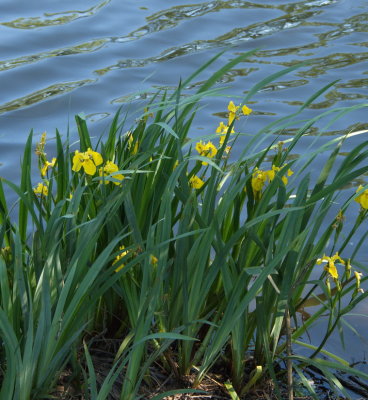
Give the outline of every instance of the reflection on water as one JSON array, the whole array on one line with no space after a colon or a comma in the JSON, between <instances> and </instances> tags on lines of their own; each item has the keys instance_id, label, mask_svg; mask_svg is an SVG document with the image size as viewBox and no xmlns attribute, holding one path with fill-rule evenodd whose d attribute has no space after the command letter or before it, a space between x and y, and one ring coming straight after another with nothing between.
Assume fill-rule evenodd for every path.
<instances>
[{"instance_id":1,"label":"reflection on water","mask_svg":"<svg viewBox=\"0 0 368 400\"><path fill-rule=\"evenodd\" d=\"M341 101L347 101L354 100L363 102L366 101L367 96L362 94L356 93L348 93L348 94L340 92L334 88L326 94L326 100L320 102L316 102L310 105L310 109L324 109L333 107L336 104ZM300 106L304 103L300 101L283 101L287 104L295 106Z\"/></svg>"},{"instance_id":2,"label":"reflection on water","mask_svg":"<svg viewBox=\"0 0 368 400\"><path fill-rule=\"evenodd\" d=\"M101 49L107 40L105 39L98 40L93 40L77 45L69 47L61 48L56 50L34 54L29 56L25 56L0 62L0 72L3 71L21 66L28 65L32 63L40 61L48 58L62 56L67 56L75 54L80 54L88 52L93 52Z\"/></svg>"},{"instance_id":3,"label":"reflection on water","mask_svg":"<svg viewBox=\"0 0 368 400\"><path fill-rule=\"evenodd\" d=\"M363 124L358 122L350 125L341 129L329 130L325 132L321 132L317 127L312 127L307 130L306 134L309 136L319 136L317 135L326 136L331 136L333 137L346 135L348 133L355 132L359 132L361 131L365 133L368 132L365 128L367 127L367 124ZM277 136L283 136L292 137L298 133L298 129L294 128L287 128L277 132ZM340 155L345 155L350 153L342 153L341 151Z\"/></svg>"},{"instance_id":4,"label":"reflection on water","mask_svg":"<svg viewBox=\"0 0 368 400\"><path fill-rule=\"evenodd\" d=\"M234 86L234 96L242 96L252 83L281 68L308 60L308 65L281 80L267 84L257 96L254 117L257 130L259 122L255 117L271 117L291 113L305 101L305 92L310 95L319 79L322 86L336 79L341 80L321 98L309 107L309 111L327 109L332 106L346 106L367 101L367 83L365 65L368 53L362 51L368 43L361 41L368 29L366 8L367 0L357 0L353 2L332 0L298 1L205 1L194 4L176 0L160 9L149 2L106 0L86 6L83 0L67 1L50 10L40 9L35 5L22 12L16 7L8 7L8 12L0 23L0 32L7 46L0 61L0 79L4 80L3 91L7 100L0 104L0 114L10 117L7 121L17 120L10 114L31 107L38 107L40 116L55 97L72 99L76 113L82 109L91 115L109 115L115 111L114 105L150 99L157 89L172 89L180 77L189 75L185 60L195 60L197 66L225 47L230 51L220 59L225 63L228 58L253 48L261 47L257 54L224 75L219 83ZM32 80L32 87L18 87L15 95L8 81L25 76ZM185 89L193 92L206 79L202 75ZM206 116L221 116L221 109L214 109ZM365 125L367 121L362 111L358 123ZM27 46L18 46L31 41L30 51ZM45 65L49 67L47 74L37 72L45 70ZM205 118L203 124L211 124ZM61 114L53 117L63 119ZM345 127L352 125L350 120Z\"/></svg>"},{"instance_id":5,"label":"reflection on water","mask_svg":"<svg viewBox=\"0 0 368 400\"><path fill-rule=\"evenodd\" d=\"M302 79L295 79L297 80L283 81L284 82L279 81L276 83L272 83L267 85L262 89L261 90L262 92L269 91L281 90L293 87L298 87L303 85L308 84L308 80Z\"/></svg>"},{"instance_id":6,"label":"reflection on water","mask_svg":"<svg viewBox=\"0 0 368 400\"><path fill-rule=\"evenodd\" d=\"M36 17L24 18L20 17L14 20L7 22L3 22L0 24L11 28L20 29L33 29L50 26L56 25L60 25L69 23L80 18L90 17L96 13L103 7L107 5L111 0L106 0L99 4L86 10L82 11L75 11L77 10L54 13L44 13L42 17Z\"/></svg>"},{"instance_id":7,"label":"reflection on water","mask_svg":"<svg viewBox=\"0 0 368 400\"><path fill-rule=\"evenodd\" d=\"M303 71L303 76L310 76L308 77L319 76L325 74L327 70L332 69L342 68L349 67L357 63L366 62L368 56L368 52L366 53L355 54L349 53L337 53L326 56L327 57L314 58L310 64L315 65L307 71ZM290 63L284 63L284 65L290 65Z\"/></svg>"},{"instance_id":8,"label":"reflection on water","mask_svg":"<svg viewBox=\"0 0 368 400\"><path fill-rule=\"evenodd\" d=\"M45 100L53 96L59 95L70 92L87 84L93 83L95 81L86 79L81 81L64 83L65 84L55 84L43 89L34 92L30 95L25 96L4 104L5 105L0 106L0 114L37 103Z\"/></svg>"}]
</instances>

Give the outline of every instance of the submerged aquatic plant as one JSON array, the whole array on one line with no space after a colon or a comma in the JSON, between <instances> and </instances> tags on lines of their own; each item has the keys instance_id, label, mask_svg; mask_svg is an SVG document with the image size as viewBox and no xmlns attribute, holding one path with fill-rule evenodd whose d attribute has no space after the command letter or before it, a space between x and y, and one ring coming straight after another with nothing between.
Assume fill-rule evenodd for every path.
<instances>
[{"instance_id":1,"label":"submerged aquatic plant","mask_svg":"<svg viewBox=\"0 0 368 400\"><path fill-rule=\"evenodd\" d=\"M48 175L49 181L41 183L33 190L31 182L32 133L25 146L20 187L6 180L0 181L0 283L0 329L3 342L2 363L5 367L0 395L15 399L45 398L51 393L58 375L68 362L75 373L85 368L78 350L83 349L88 371L79 376L87 396L99 400L106 399L117 376L123 375L122 400L136 399L143 384L152 385L149 372L154 364L181 377L195 371L194 386L198 385L217 362L222 362L230 374L226 388L239 398L264 379L273 378L276 391L281 398L280 367L286 359L314 397L305 366L312 365L323 373L333 389L346 395L343 384L330 372L331 368L368 379L367 374L350 367L346 361L323 349L328 337L342 324L345 315L368 295L361 289L367 279L366 268L356 260L367 234L359 239L350 260L345 259L346 246L366 220L365 192L352 193L348 200L340 200L340 190L368 171L362 162L368 155L368 142L364 141L351 151L339 166L335 166L339 148L349 135L332 140L326 145L295 160L292 150L314 121L293 121L298 127L297 133L281 144L271 144L259 151L259 142L284 130L299 113L318 96L311 96L296 114L269 125L244 144L244 150L236 161L227 155L229 139L238 139L237 124L241 115L251 115L251 109L245 105L260 88L297 67L292 67L270 76L250 89L242 105L228 104L228 124L221 123L211 138L187 138L199 100L215 92L211 87L220 77L252 52L230 62L206 81L193 98L181 97L181 90L201 72L202 67L171 94L157 95L135 126L125 133L118 112L106 137L102 137L97 147L93 146L85 120L78 115L79 148L72 150L56 131L57 154L51 166L45 157L46 136L42 136L36 149L41 177ZM104 333L121 343L110 371L101 387L97 386L95 368L90 352L91 332ZM316 182L311 182L308 167L319 153L331 151L330 158ZM18 223L11 219L4 193L3 182L19 195ZM305 339L305 332L322 318L327 318L327 326L321 342L310 344ZM362 207L352 228L346 228L343 214L354 207L354 198ZM316 298L318 310L305 321L298 313ZM295 344L310 349L310 358L292 353L289 348ZM325 269L315 268L323 262Z\"/></svg>"}]
</instances>

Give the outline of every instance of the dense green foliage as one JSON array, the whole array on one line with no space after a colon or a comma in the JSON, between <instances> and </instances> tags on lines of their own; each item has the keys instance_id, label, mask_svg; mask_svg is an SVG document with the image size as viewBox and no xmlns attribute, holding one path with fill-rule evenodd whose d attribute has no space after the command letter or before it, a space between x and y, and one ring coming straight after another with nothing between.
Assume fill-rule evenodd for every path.
<instances>
[{"instance_id":1,"label":"dense green foliage","mask_svg":"<svg viewBox=\"0 0 368 400\"><path fill-rule=\"evenodd\" d=\"M251 137L237 133L238 118L246 118L252 110L229 104L229 123L220 125L217 132L199 142L187 137L201 102L207 96L219 95L219 89L210 89L222 75L250 53L232 61L206 81L194 96L182 96L182 89L211 63L213 59L180 85L174 93L158 93L136 124L127 134L124 129L124 119L117 113L106 136L93 143L83 116L76 117L80 141L76 149L56 131L56 158L48 162L45 152L46 138L42 137L36 148L42 184L36 186L32 179L33 138L31 133L25 147L20 186L3 179L0 186L0 263L1 399L38 399L51 394L60 373L68 363L78 376L86 397L95 400L106 399L117 376L123 376L121 400L137 400L143 380L149 385L149 369L155 361L179 376L195 372L195 389L218 360L228 366L229 374L227 386L234 399L244 395L259 382L270 376L276 384L283 380L283 361L291 360L296 375L316 399L305 372L306 365L317 366L335 390L347 394L331 371L339 369L367 379L368 375L349 367L347 362L323 349L328 337L341 326L345 315L367 296L359 286L366 278L359 273L365 268L354 260L367 235L359 237L351 259L343 257L346 246L366 218L366 192L363 187L357 195L352 188L348 198L339 191L367 171L368 141L363 141L337 164L338 151L349 135L336 139L295 159L290 153L311 126L322 117L334 120L352 109L331 110L312 120L296 121L298 114L331 85L325 87L304 103L299 112L269 125ZM93 339L92 331L122 341L111 370L101 387L97 385L89 344ZM320 343L309 343L304 334L322 316L328 322ZM316 182L310 180L308 169L318 155L327 152L331 155ZM10 216L4 193L4 184L18 194L17 223ZM246 104L266 84L289 72L291 67L267 78L250 89L242 104ZM283 142L273 142L278 133L292 125L298 127L295 136ZM309 349L311 358L287 352L287 337L294 344ZM351 230L344 229L344 214L347 208L354 208L356 222ZM299 313L312 299L317 306L315 313L304 321ZM230 149L240 141L246 144L239 158L232 161ZM294 329L287 328L290 318Z\"/></svg>"}]
</instances>

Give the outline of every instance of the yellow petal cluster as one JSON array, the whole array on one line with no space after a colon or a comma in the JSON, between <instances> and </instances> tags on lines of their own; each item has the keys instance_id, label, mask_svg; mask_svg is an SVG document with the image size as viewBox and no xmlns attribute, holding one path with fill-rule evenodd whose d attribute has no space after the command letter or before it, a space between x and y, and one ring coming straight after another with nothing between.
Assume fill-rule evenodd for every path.
<instances>
[{"instance_id":1,"label":"yellow petal cluster","mask_svg":"<svg viewBox=\"0 0 368 400\"><path fill-rule=\"evenodd\" d=\"M252 175L251 186L252 184L253 193L256 195L260 192L262 191L264 185L268 178L268 176L267 172L260 170L256 168Z\"/></svg>"},{"instance_id":2,"label":"yellow petal cluster","mask_svg":"<svg viewBox=\"0 0 368 400\"><path fill-rule=\"evenodd\" d=\"M150 263L154 266L156 266L158 262L158 258L151 254L150 257Z\"/></svg>"},{"instance_id":3,"label":"yellow petal cluster","mask_svg":"<svg viewBox=\"0 0 368 400\"><path fill-rule=\"evenodd\" d=\"M128 137L128 147L132 155L134 155L138 152L139 144L138 140L135 141L134 146L133 145L134 139L131 131L128 131L126 134L127 139Z\"/></svg>"},{"instance_id":4,"label":"yellow petal cluster","mask_svg":"<svg viewBox=\"0 0 368 400\"><path fill-rule=\"evenodd\" d=\"M116 264L119 260L126 256L126 255L130 252L125 250L125 246L123 245L119 247L119 249L121 252L117 255L112 264L112 265ZM114 270L116 271L114 272L119 272L124 266L126 264L122 264Z\"/></svg>"},{"instance_id":5,"label":"yellow petal cluster","mask_svg":"<svg viewBox=\"0 0 368 400\"><path fill-rule=\"evenodd\" d=\"M124 180L124 176L121 174L113 174L116 173L119 169L119 168L116 164L111 161L107 161L105 166L100 168L99 171L99 175L102 177L110 175L114 178L120 181ZM115 183L113 184L118 185L122 182L120 182L105 180L104 183L107 184L110 182Z\"/></svg>"},{"instance_id":6,"label":"yellow petal cluster","mask_svg":"<svg viewBox=\"0 0 368 400\"><path fill-rule=\"evenodd\" d=\"M251 183L253 191L254 196L259 199L264 186L267 181L271 182L275 178L275 174L280 171L284 167L278 167L273 164L271 170L264 171L257 168L253 171ZM286 176L282 176L282 180L285 185L289 182ZM291 176L294 172L290 169L287 170L287 176Z\"/></svg>"},{"instance_id":7,"label":"yellow petal cluster","mask_svg":"<svg viewBox=\"0 0 368 400\"><path fill-rule=\"evenodd\" d=\"M42 183L38 183L38 185L33 189L34 193L38 196L47 196L48 194L48 186Z\"/></svg>"},{"instance_id":8,"label":"yellow petal cluster","mask_svg":"<svg viewBox=\"0 0 368 400\"><path fill-rule=\"evenodd\" d=\"M245 105L243 106L242 107L242 111L243 115L250 115L253 111L253 110Z\"/></svg>"},{"instance_id":9,"label":"yellow petal cluster","mask_svg":"<svg viewBox=\"0 0 368 400\"><path fill-rule=\"evenodd\" d=\"M338 279L338 272L335 263L339 263L343 265L345 265L345 261L338 255L338 251L331 257L325 255L321 258L316 260L318 265L324 263L322 262L326 262L326 265L324 267L325 271L327 271L334 279Z\"/></svg>"},{"instance_id":10,"label":"yellow petal cluster","mask_svg":"<svg viewBox=\"0 0 368 400\"><path fill-rule=\"evenodd\" d=\"M223 134L221 135L226 135L228 131L229 127L230 126L226 125L221 121L219 124L219 125L216 130L216 133ZM234 128L232 128L230 133L235 133Z\"/></svg>"},{"instance_id":11,"label":"yellow petal cluster","mask_svg":"<svg viewBox=\"0 0 368 400\"><path fill-rule=\"evenodd\" d=\"M199 155L211 158L215 157L217 153L217 149L215 145L210 141L207 143L200 141L201 142L197 142L195 148L199 154ZM202 165L208 165L208 163L206 162L202 162Z\"/></svg>"},{"instance_id":12,"label":"yellow petal cluster","mask_svg":"<svg viewBox=\"0 0 368 400\"><path fill-rule=\"evenodd\" d=\"M360 272L354 271L354 273L356 281L356 289L359 290L360 286L361 278L363 274Z\"/></svg>"},{"instance_id":13,"label":"yellow petal cluster","mask_svg":"<svg viewBox=\"0 0 368 400\"><path fill-rule=\"evenodd\" d=\"M191 187L195 189L199 189L203 186L204 182L203 180L198 177L199 176L194 175L189 179L189 183Z\"/></svg>"},{"instance_id":14,"label":"yellow petal cluster","mask_svg":"<svg viewBox=\"0 0 368 400\"><path fill-rule=\"evenodd\" d=\"M229 126L224 124L222 120L216 130L216 134L220 134L219 145L221 147L223 146L226 136L227 133L229 129ZM227 153L229 153L231 149L231 146L226 146L225 151ZM235 133L234 128L232 128L230 133L232 134Z\"/></svg>"},{"instance_id":15,"label":"yellow petal cluster","mask_svg":"<svg viewBox=\"0 0 368 400\"><path fill-rule=\"evenodd\" d=\"M101 165L103 161L102 155L88 148L87 152L80 152L76 150L73 157L73 163L72 170L77 172L83 167L85 173L89 175L94 175L96 172L96 166Z\"/></svg>"},{"instance_id":16,"label":"yellow petal cluster","mask_svg":"<svg viewBox=\"0 0 368 400\"><path fill-rule=\"evenodd\" d=\"M56 158L54 157L51 162L47 161L47 159L44 165L41 170L41 174L43 178L46 174L49 168L53 168L54 167L56 162Z\"/></svg>"},{"instance_id":17,"label":"yellow petal cluster","mask_svg":"<svg viewBox=\"0 0 368 400\"><path fill-rule=\"evenodd\" d=\"M228 124L231 125L234 120L234 119L238 119L237 114L236 116L237 111L239 108L239 106L235 106L234 102L232 101L230 101L228 105L228 109L229 113L228 118Z\"/></svg>"},{"instance_id":18,"label":"yellow petal cluster","mask_svg":"<svg viewBox=\"0 0 368 400\"><path fill-rule=\"evenodd\" d=\"M274 178L276 173L280 171L283 167L278 167L274 165L272 165L272 169L267 171L266 172L270 181L272 181ZM285 185L288 183L288 179L286 176L282 176L282 180ZM289 176L293 175L293 171L290 169L288 169L287 172L287 176Z\"/></svg>"},{"instance_id":19,"label":"yellow petal cluster","mask_svg":"<svg viewBox=\"0 0 368 400\"><path fill-rule=\"evenodd\" d=\"M241 106L235 106L234 102L232 101L230 101L228 105L228 109L229 113L228 118L228 125L231 125L234 120L239 118L237 114L240 107ZM245 105L243 106L242 107L242 111L243 115L247 115L251 114L253 110L248 107Z\"/></svg>"},{"instance_id":20,"label":"yellow petal cluster","mask_svg":"<svg viewBox=\"0 0 368 400\"><path fill-rule=\"evenodd\" d=\"M363 209L368 209L368 189L365 189L360 195L355 198L355 201L359 203ZM363 188L363 187L364 186L360 185L357 190L356 193L360 192Z\"/></svg>"}]
</instances>

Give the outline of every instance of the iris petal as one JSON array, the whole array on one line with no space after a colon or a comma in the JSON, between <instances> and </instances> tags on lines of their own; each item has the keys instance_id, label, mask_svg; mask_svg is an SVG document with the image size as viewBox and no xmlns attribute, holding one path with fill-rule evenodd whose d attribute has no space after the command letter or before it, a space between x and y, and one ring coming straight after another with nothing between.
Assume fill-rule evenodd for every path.
<instances>
[{"instance_id":1,"label":"iris petal","mask_svg":"<svg viewBox=\"0 0 368 400\"><path fill-rule=\"evenodd\" d=\"M82 165L82 160L81 155L77 150L73 158L73 163L72 170L76 172L77 172L81 169Z\"/></svg>"},{"instance_id":2,"label":"iris petal","mask_svg":"<svg viewBox=\"0 0 368 400\"><path fill-rule=\"evenodd\" d=\"M85 173L89 175L94 175L96 171L96 167L93 161L92 160L88 160L84 162L83 165Z\"/></svg>"},{"instance_id":3,"label":"iris petal","mask_svg":"<svg viewBox=\"0 0 368 400\"><path fill-rule=\"evenodd\" d=\"M92 157L94 162L97 166L102 164L103 163L103 159L100 153L92 151L94 152L92 152Z\"/></svg>"}]
</instances>

